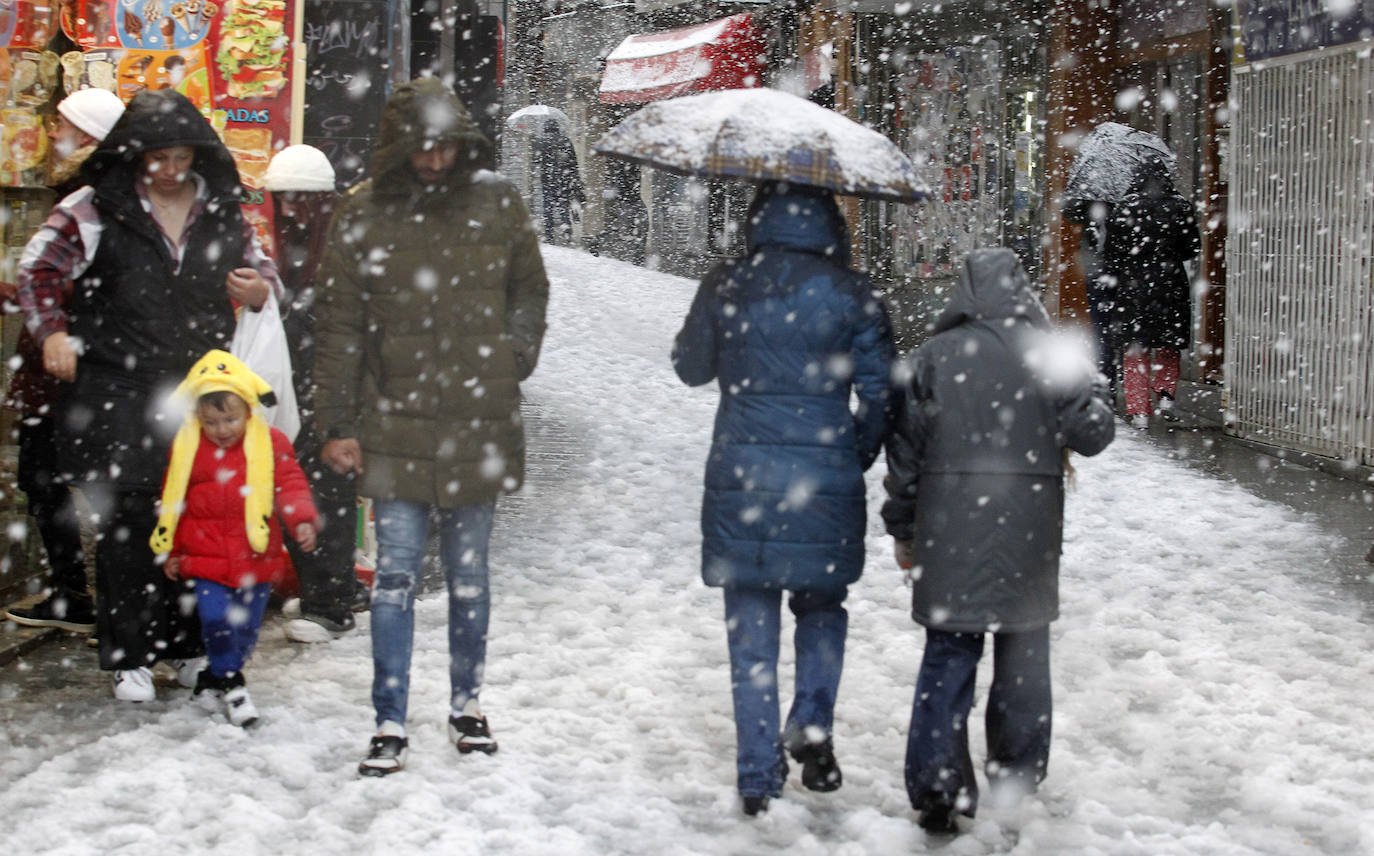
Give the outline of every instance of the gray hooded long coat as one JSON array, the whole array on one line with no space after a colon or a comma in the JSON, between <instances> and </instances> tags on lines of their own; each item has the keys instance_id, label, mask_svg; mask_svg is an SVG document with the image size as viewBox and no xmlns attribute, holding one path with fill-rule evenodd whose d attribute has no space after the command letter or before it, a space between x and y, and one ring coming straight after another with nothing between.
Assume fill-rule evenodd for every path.
<instances>
[{"instance_id":1,"label":"gray hooded long coat","mask_svg":"<svg viewBox=\"0 0 1374 856\"><path fill-rule=\"evenodd\" d=\"M535 369L544 332L548 285L530 215L514 186L498 175L475 168L490 157L490 145L453 92L435 79L421 79L398 86L385 107L371 178L354 189L338 208L317 283L321 283L316 331L317 427L322 437L357 437L362 448L365 471L359 486L360 495L454 507L487 501L521 486L525 450L518 385ZM445 140L459 143L459 163L443 182L426 186L409 166L409 155Z\"/></svg>"},{"instance_id":2,"label":"gray hooded long coat","mask_svg":"<svg viewBox=\"0 0 1374 856\"><path fill-rule=\"evenodd\" d=\"M907 358L897 372L898 414L887 448L889 498L882 511L890 535L914 542L913 618L929 628L953 632L1021 632L1045 626L1058 617L1058 567L1062 541L1063 487L1062 448L1094 456L1114 438L1114 423L1105 385L1087 361L1059 359L1049 337L1050 323L1014 253L1005 249L976 250L965 260L955 292L937 323L936 335Z\"/></svg>"}]
</instances>

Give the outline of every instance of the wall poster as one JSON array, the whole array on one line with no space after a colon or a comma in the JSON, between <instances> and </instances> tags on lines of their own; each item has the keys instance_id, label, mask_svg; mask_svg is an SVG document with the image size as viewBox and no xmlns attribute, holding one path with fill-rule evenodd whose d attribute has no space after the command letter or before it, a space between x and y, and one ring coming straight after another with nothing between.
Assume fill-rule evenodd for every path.
<instances>
[{"instance_id":1,"label":"wall poster","mask_svg":"<svg viewBox=\"0 0 1374 856\"><path fill-rule=\"evenodd\" d=\"M47 183L47 143L44 117L59 86L68 91L96 86L116 93L126 103L142 90L174 88L191 100L224 140L238 165L245 196L245 214L257 229L266 247L271 248L271 209L263 197L263 175L272 154L289 143L290 125L291 17L295 0L0 0L0 111L5 123L0 157L0 186L40 186Z\"/></svg>"}]
</instances>

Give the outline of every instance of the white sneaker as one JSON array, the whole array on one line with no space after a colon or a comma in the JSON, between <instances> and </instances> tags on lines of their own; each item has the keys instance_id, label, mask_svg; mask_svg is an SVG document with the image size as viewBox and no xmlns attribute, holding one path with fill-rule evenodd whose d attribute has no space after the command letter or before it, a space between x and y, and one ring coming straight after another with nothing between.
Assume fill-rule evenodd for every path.
<instances>
[{"instance_id":1,"label":"white sneaker","mask_svg":"<svg viewBox=\"0 0 1374 856\"><path fill-rule=\"evenodd\" d=\"M254 724L258 719L258 713L245 686L238 686L226 692L223 697L227 716L230 723L236 726L246 728Z\"/></svg>"},{"instance_id":2,"label":"white sneaker","mask_svg":"<svg viewBox=\"0 0 1374 856\"><path fill-rule=\"evenodd\" d=\"M305 615L287 622L284 629L285 635L289 641L300 643L317 643L328 642L354 629L355 623L351 612L345 613L344 622L339 622L323 616L313 615Z\"/></svg>"},{"instance_id":3,"label":"white sneaker","mask_svg":"<svg viewBox=\"0 0 1374 856\"><path fill-rule=\"evenodd\" d=\"M146 667L139 667L134 669L124 670L118 670L113 673L113 692L116 699L121 701L136 702L148 702L156 699L152 670Z\"/></svg>"},{"instance_id":4,"label":"white sneaker","mask_svg":"<svg viewBox=\"0 0 1374 856\"><path fill-rule=\"evenodd\" d=\"M1131 427L1137 429L1148 429L1149 425L1148 417L1144 414L1135 414L1131 416Z\"/></svg>"},{"instance_id":5,"label":"white sneaker","mask_svg":"<svg viewBox=\"0 0 1374 856\"><path fill-rule=\"evenodd\" d=\"M328 642L337 637L319 623L303 618L297 618L287 622L284 628L284 632L287 639L292 642L309 644Z\"/></svg>"},{"instance_id":6,"label":"white sneaker","mask_svg":"<svg viewBox=\"0 0 1374 856\"><path fill-rule=\"evenodd\" d=\"M187 689L195 688L197 684L197 677L202 670L206 668L208 661L205 657L188 659L174 659L169 661L169 665L176 671L176 678L179 685Z\"/></svg>"}]
</instances>

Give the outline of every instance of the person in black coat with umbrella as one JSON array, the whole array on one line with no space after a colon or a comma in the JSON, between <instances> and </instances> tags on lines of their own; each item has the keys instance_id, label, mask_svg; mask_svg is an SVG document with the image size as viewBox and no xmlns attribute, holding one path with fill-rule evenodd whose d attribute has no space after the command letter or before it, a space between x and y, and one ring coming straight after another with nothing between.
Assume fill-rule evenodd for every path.
<instances>
[{"instance_id":1,"label":"person in black coat with umbrella","mask_svg":"<svg viewBox=\"0 0 1374 856\"><path fill-rule=\"evenodd\" d=\"M1158 393L1160 414L1170 415L1180 373L1180 351L1188 348L1191 340L1191 288L1184 262L1199 255L1200 239L1193 205L1176 192L1166 167L1150 160L1137 172L1127 196L1116 209L1108 225L1103 254L1104 271L1116 281L1116 339L1123 348L1122 373L1127 413L1135 427L1148 427L1151 391Z\"/></svg>"}]
</instances>

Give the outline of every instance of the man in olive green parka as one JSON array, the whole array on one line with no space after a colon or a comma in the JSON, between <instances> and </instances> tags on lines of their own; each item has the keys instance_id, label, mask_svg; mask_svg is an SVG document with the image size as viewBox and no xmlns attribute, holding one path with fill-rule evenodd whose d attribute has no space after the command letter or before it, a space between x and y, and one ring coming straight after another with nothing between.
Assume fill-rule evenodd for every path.
<instances>
[{"instance_id":1,"label":"man in olive green parka","mask_svg":"<svg viewBox=\"0 0 1374 856\"><path fill-rule=\"evenodd\" d=\"M449 732L460 753L497 750L478 700L484 665L489 607L487 549L496 497L522 486L525 452L518 386L536 366L545 327L548 284L529 212L512 184L484 167L493 149L451 89L431 78L398 85L385 107L369 179L351 191L336 213L322 267L316 336L317 429L327 440L321 456L334 469L359 475L359 494L373 499L379 549L372 604L373 696L378 730L359 769L363 775L383 776L403 769L408 746L404 731L413 633L413 605L432 520L440 527L440 561L448 581L451 700Z\"/></svg>"}]
</instances>

